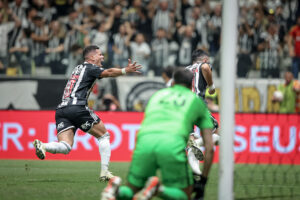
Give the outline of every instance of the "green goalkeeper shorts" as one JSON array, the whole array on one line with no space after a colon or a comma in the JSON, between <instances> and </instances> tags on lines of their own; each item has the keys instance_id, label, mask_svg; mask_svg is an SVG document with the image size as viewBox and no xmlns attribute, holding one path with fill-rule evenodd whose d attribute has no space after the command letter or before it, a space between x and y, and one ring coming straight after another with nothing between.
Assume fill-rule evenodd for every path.
<instances>
[{"instance_id":1,"label":"green goalkeeper shorts","mask_svg":"<svg viewBox=\"0 0 300 200\"><path fill-rule=\"evenodd\" d=\"M158 168L160 171L163 185L182 189L187 187L193 183L192 172L188 165L187 158L185 150L186 142L183 138L170 136L151 135L147 135L138 139L134 152L128 176L128 182L134 186L140 188L142 188L149 177L156 175Z\"/></svg>"}]
</instances>

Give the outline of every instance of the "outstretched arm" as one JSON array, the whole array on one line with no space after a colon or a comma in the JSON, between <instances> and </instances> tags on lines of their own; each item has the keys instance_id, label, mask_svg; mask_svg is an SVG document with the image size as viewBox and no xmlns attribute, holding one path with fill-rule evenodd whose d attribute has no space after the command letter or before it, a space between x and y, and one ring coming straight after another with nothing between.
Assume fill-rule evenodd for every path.
<instances>
[{"instance_id":1,"label":"outstretched arm","mask_svg":"<svg viewBox=\"0 0 300 200\"><path fill-rule=\"evenodd\" d=\"M142 73L139 71L138 70L142 68L142 66L137 64L136 62L132 63L130 59L128 59L128 63L127 67L126 67L122 69L117 68L113 68L107 69L102 72L100 76L101 78L106 77L115 77L127 74L128 73Z\"/></svg>"}]
</instances>

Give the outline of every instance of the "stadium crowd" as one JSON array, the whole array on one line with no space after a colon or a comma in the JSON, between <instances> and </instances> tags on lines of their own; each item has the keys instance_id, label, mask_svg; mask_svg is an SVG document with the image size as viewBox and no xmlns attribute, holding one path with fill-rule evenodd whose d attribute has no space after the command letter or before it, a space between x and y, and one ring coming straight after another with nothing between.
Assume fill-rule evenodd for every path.
<instances>
[{"instance_id":1,"label":"stadium crowd","mask_svg":"<svg viewBox=\"0 0 300 200\"><path fill-rule=\"evenodd\" d=\"M36 71L42 68L48 68L51 74L64 74L69 75L75 65L82 61L81 54L84 47L90 44L98 45L106 58L104 66L109 67L126 67L128 57L143 65L143 74L160 76L164 68L168 66L185 66L191 63L191 54L194 49L199 48L206 49L211 55L216 74L219 75L220 42L222 19L222 6L220 1L204 0L69 0L0 0L0 7L0 73L10 75L36 75ZM239 14L238 61L237 73L238 77L251 77L251 72L256 72L257 76L263 78L279 78L284 69L291 66L293 61L297 63L299 59L292 60L293 40L289 40L291 28L297 24L297 16L299 16L299 4L297 0L239 0ZM298 74L293 76L297 78Z\"/></svg>"}]
</instances>

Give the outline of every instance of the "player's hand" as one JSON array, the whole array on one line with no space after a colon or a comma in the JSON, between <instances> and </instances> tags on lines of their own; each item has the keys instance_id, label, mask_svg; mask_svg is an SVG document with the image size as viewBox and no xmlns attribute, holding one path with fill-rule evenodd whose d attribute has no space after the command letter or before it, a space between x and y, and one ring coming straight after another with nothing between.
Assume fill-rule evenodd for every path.
<instances>
[{"instance_id":1,"label":"player's hand","mask_svg":"<svg viewBox=\"0 0 300 200\"><path fill-rule=\"evenodd\" d=\"M210 95L214 94L215 92L215 87L213 83L210 87L209 85L209 90L208 91Z\"/></svg>"},{"instance_id":2,"label":"player's hand","mask_svg":"<svg viewBox=\"0 0 300 200\"><path fill-rule=\"evenodd\" d=\"M208 91L210 95L211 95L215 93L215 89L209 89L209 91Z\"/></svg>"},{"instance_id":3,"label":"player's hand","mask_svg":"<svg viewBox=\"0 0 300 200\"><path fill-rule=\"evenodd\" d=\"M128 64L125 70L126 70L126 73L136 73L141 74L140 70L139 72L138 69L139 71L142 67L141 65L137 65L137 64L136 62L132 63L131 59L128 59Z\"/></svg>"}]
</instances>

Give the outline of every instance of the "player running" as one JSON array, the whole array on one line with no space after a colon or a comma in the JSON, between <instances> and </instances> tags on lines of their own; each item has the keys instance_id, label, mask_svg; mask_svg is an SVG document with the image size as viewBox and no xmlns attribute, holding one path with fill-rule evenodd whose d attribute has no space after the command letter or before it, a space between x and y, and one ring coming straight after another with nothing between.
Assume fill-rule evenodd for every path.
<instances>
[{"instance_id":1,"label":"player running","mask_svg":"<svg viewBox=\"0 0 300 200\"><path fill-rule=\"evenodd\" d=\"M185 148L190 134L195 124L201 129L206 150L206 155L204 161L203 177L207 177L212 163L214 151L211 130L213 126L208 109L203 101L191 92L191 86L193 75L190 71L183 68L179 68L174 73L174 79L173 86L168 88L162 89L152 96L146 108L145 116L137 137L137 141L127 179L128 183L127 186L120 186L121 180L118 176L111 179L107 187L103 190L101 200L128 199L147 200L156 195L166 200L185 200L190 199L192 190L193 179L192 172L188 166ZM161 181L155 176L158 169L160 169L162 179ZM202 182L207 181L204 178Z\"/></svg>"},{"instance_id":2,"label":"player running","mask_svg":"<svg viewBox=\"0 0 300 200\"><path fill-rule=\"evenodd\" d=\"M94 85L96 80L107 77L117 77L131 72L136 73L140 73L141 66L134 63L133 64L129 58L127 67L122 69L114 68L106 69L102 68L102 62L105 60L103 55L98 46L91 45L85 48L83 52L84 63L81 64L75 67L69 80L68 81L63 93L62 102L58 105L55 116L58 142L43 143L39 140L36 139L33 143L35 148L37 157L44 160L46 156L46 152L57 154L55 153L67 154L71 151L74 140L75 133L78 128L94 136L99 142L99 150L101 157L101 164L100 181L108 180L113 177L112 173L108 170L111 152L110 145L110 136L102 121L93 111L88 108L87 102L90 92Z\"/></svg>"}]
</instances>

